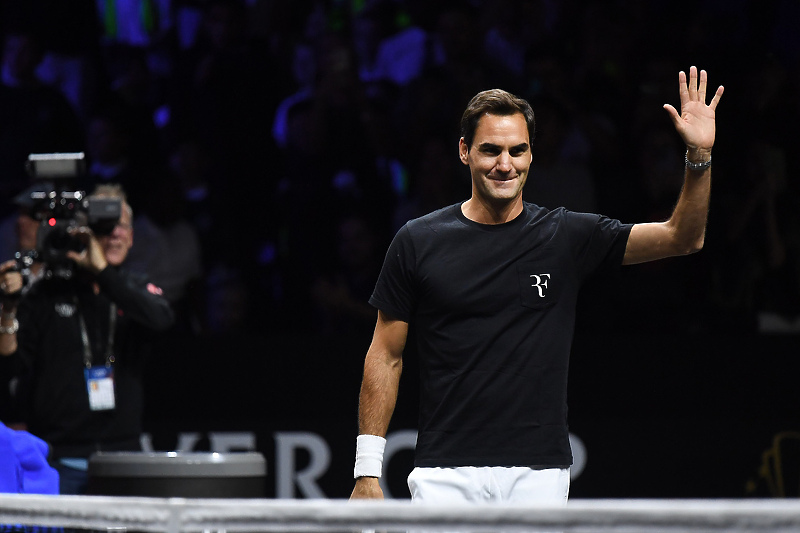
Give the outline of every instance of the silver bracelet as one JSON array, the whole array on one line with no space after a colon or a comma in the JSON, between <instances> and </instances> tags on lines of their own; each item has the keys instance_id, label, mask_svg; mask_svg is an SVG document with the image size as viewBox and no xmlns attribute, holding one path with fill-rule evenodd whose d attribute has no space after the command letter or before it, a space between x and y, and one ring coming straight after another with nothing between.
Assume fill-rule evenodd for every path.
<instances>
[{"instance_id":1,"label":"silver bracelet","mask_svg":"<svg viewBox=\"0 0 800 533\"><path fill-rule=\"evenodd\" d=\"M10 326L4 326L0 325L0 334L16 334L19 328L19 323L16 318L12 318L12 322Z\"/></svg>"},{"instance_id":2,"label":"silver bracelet","mask_svg":"<svg viewBox=\"0 0 800 533\"><path fill-rule=\"evenodd\" d=\"M697 163L689 161L688 156L688 148L685 157L685 164L688 169L695 171L701 171L705 170L710 167L712 162L711 157L706 161L701 162Z\"/></svg>"}]
</instances>

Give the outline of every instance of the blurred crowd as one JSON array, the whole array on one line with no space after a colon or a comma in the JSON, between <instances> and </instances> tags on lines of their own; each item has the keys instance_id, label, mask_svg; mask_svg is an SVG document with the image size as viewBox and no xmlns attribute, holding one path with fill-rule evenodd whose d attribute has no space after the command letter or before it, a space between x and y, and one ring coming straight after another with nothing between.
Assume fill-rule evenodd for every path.
<instances>
[{"instance_id":1,"label":"blurred crowd","mask_svg":"<svg viewBox=\"0 0 800 533\"><path fill-rule=\"evenodd\" d=\"M468 100L480 90L499 86L531 101L537 118L534 160L524 199L539 205L600 213L632 223L667 217L682 183L683 149L662 104L678 104L677 73L694 64L709 71L710 86L725 85L714 155L714 189L706 250L679 264L670 261L628 269L612 293L597 287L591 309L639 326L685 330L792 331L800 314L800 205L796 124L800 114L800 4L794 1L474 0L69 0L2 0L2 78L0 82L0 205L3 261L22 246L15 229L31 223L14 198L31 184L24 165L29 153L86 152L89 183L121 182L134 210L134 244L128 267L146 271L177 309L180 345L211 351L235 345L251 351L261 335L311 335L368 342L376 313L366 304L390 238L406 220L469 197L469 175L457 160L459 118ZM352 364L358 373L362 348ZM208 344L206 335L226 340Z\"/></svg>"}]
</instances>

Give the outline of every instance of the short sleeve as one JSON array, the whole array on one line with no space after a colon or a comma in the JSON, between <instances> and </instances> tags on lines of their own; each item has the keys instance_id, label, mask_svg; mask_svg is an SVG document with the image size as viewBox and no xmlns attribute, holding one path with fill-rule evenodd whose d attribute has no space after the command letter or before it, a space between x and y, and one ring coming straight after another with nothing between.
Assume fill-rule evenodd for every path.
<instances>
[{"instance_id":1,"label":"short sleeve","mask_svg":"<svg viewBox=\"0 0 800 533\"><path fill-rule=\"evenodd\" d=\"M369 302L373 306L394 318L409 322L416 306L416 260L413 242L407 225L398 231L389 247L375 288Z\"/></svg>"},{"instance_id":2,"label":"short sleeve","mask_svg":"<svg viewBox=\"0 0 800 533\"><path fill-rule=\"evenodd\" d=\"M632 228L632 224L623 224L618 220L595 214L577 213L566 211L565 216L567 216L570 239L580 278L585 279L597 271L618 268L622 263L629 236Z\"/></svg>"}]
</instances>

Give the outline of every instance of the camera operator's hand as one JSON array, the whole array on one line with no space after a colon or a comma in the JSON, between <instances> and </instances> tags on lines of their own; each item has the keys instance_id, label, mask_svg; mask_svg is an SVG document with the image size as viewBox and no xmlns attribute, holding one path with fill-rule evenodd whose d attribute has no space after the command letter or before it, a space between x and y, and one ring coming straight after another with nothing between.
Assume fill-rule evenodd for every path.
<instances>
[{"instance_id":1,"label":"camera operator's hand","mask_svg":"<svg viewBox=\"0 0 800 533\"><path fill-rule=\"evenodd\" d=\"M89 271L96 274L105 269L108 263L107 262L104 251L95 235L90 228L83 226L84 227L71 228L68 233L76 238L85 245L85 249L81 252L69 251L66 252L67 257L75 262L78 267Z\"/></svg>"},{"instance_id":2,"label":"camera operator's hand","mask_svg":"<svg viewBox=\"0 0 800 533\"><path fill-rule=\"evenodd\" d=\"M8 260L0 265L0 297L5 301L10 299L14 299L20 295L23 287L23 278L21 273L15 269L16 265L16 260Z\"/></svg>"},{"instance_id":3,"label":"camera operator's hand","mask_svg":"<svg viewBox=\"0 0 800 533\"><path fill-rule=\"evenodd\" d=\"M0 356L8 356L16 352L18 346L16 334L20 325L16 317L18 298L21 294L23 279L21 273L15 269L17 260L10 260L0 264L0 300L2 304L2 310L0 314Z\"/></svg>"}]
</instances>

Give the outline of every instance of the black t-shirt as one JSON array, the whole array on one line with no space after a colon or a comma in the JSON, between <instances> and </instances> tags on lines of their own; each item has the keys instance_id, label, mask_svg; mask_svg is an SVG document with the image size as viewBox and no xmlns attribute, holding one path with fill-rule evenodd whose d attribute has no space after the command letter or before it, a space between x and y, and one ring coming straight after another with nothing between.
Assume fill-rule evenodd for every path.
<instances>
[{"instance_id":1,"label":"black t-shirt","mask_svg":"<svg viewBox=\"0 0 800 533\"><path fill-rule=\"evenodd\" d=\"M572 463L568 437L566 397L568 365L579 285L597 270L621 265L631 226L599 215L545 209L526 202L522 213L515 220L499 225L482 225L465 218L458 203L407 223L394 237L370 303L392 317L415 324L420 361L421 401L415 464L419 466L564 466Z\"/></svg>"}]
</instances>

